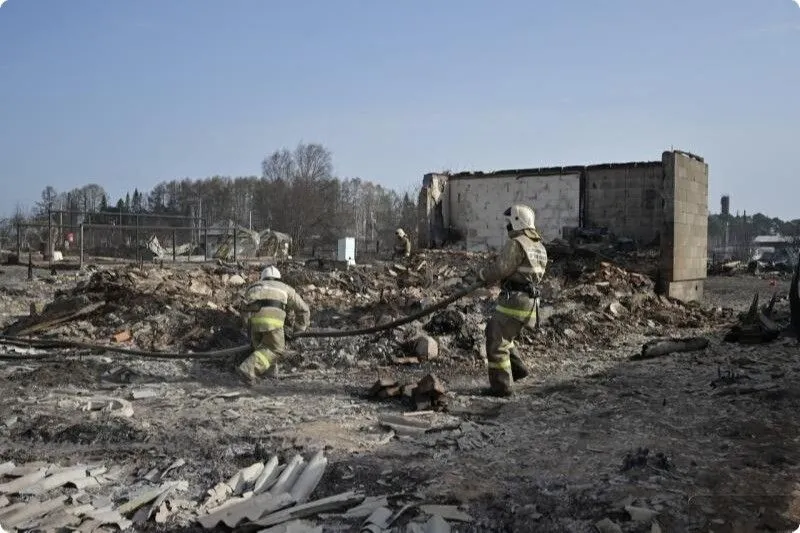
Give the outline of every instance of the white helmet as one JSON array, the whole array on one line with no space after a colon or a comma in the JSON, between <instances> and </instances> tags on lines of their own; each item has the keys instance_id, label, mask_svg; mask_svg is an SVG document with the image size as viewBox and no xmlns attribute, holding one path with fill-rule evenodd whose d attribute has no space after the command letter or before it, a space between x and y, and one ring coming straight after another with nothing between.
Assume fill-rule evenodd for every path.
<instances>
[{"instance_id":1,"label":"white helmet","mask_svg":"<svg viewBox=\"0 0 800 533\"><path fill-rule=\"evenodd\" d=\"M398 228L396 231L396 235L401 238L405 236L405 233L403 229L402 228Z\"/></svg>"},{"instance_id":2,"label":"white helmet","mask_svg":"<svg viewBox=\"0 0 800 533\"><path fill-rule=\"evenodd\" d=\"M507 222L513 231L519 231L529 229L535 229L535 214L532 208L523 204L514 204L504 212Z\"/></svg>"},{"instance_id":3,"label":"white helmet","mask_svg":"<svg viewBox=\"0 0 800 533\"><path fill-rule=\"evenodd\" d=\"M260 278L261 280L274 279L281 279L281 274L279 270L274 266L270 265L262 270Z\"/></svg>"}]
</instances>

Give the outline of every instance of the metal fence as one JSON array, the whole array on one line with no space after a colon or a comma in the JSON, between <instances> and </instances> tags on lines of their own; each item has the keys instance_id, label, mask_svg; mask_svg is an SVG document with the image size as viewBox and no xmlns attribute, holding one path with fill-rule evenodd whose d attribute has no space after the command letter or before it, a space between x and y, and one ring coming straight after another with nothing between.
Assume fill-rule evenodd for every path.
<instances>
[{"instance_id":1,"label":"metal fence","mask_svg":"<svg viewBox=\"0 0 800 533\"><path fill-rule=\"evenodd\" d=\"M176 261L207 260L210 252L208 227L201 218L170 215L100 213L81 213L54 211L47 218L15 224L16 252L19 261L38 253L51 264L59 253L66 260L76 261L81 265L90 260L121 262L152 260L160 253L160 259Z\"/></svg>"}]
</instances>

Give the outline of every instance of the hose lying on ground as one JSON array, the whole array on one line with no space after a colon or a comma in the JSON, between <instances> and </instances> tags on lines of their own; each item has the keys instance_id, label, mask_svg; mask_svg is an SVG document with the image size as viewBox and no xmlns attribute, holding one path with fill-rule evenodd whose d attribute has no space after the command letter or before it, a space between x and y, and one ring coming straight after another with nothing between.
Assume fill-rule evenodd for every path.
<instances>
[{"instance_id":1,"label":"hose lying on ground","mask_svg":"<svg viewBox=\"0 0 800 533\"><path fill-rule=\"evenodd\" d=\"M299 338L322 337L328 338L364 335L376 333L386 330L395 328L418 319L440 309L444 308L459 299L471 293L485 285L485 282L477 282L469 286L458 291L449 297L443 300L410 315L387 323L365 328L353 330L309 330L302 332L296 332L286 337L293 339Z\"/></svg>"},{"instance_id":2,"label":"hose lying on ground","mask_svg":"<svg viewBox=\"0 0 800 533\"><path fill-rule=\"evenodd\" d=\"M39 339L0 335L0 344L23 347L44 349L51 348L72 348L111 352L130 356L155 359L211 359L238 355L250 352L253 348L248 344L219 350L202 352L162 352L141 350L109 345L98 344L66 339ZM476 282L441 301L405 317L387 323L365 328L353 330L309 330L292 334L286 333L289 339L319 337L328 338L367 335L395 328L413 321L446 307L457 300L484 286L485 282ZM44 354L39 355L0 355L0 360L34 360L52 356Z\"/></svg>"}]
</instances>

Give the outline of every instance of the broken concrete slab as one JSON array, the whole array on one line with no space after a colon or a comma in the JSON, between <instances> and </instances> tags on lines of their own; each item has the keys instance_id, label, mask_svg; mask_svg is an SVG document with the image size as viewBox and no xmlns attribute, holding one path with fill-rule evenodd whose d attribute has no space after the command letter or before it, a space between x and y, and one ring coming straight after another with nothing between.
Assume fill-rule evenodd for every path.
<instances>
[{"instance_id":1,"label":"broken concrete slab","mask_svg":"<svg viewBox=\"0 0 800 533\"><path fill-rule=\"evenodd\" d=\"M352 491L343 493L292 507L269 515L255 522L255 524L264 527L276 525L295 519L305 518L319 513L333 511L355 505L363 501L364 497L363 493Z\"/></svg>"},{"instance_id":2,"label":"broken concrete slab","mask_svg":"<svg viewBox=\"0 0 800 533\"><path fill-rule=\"evenodd\" d=\"M439 349L438 342L433 338L427 335L422 335L413 341L414 350L414 354L422 360L432 360L437 358L439 354Z\"/></svg>"},{"instance_id":3,"label":"broken concrete slab","mask_svg":"<svg viewBox=\"0 0 800 533\"><path fill-rule=\"evenodd\" d=\"M282 493L276 496L269 493L262 493L204 516L198 517L197 521L206 529L215 529L220 522L233 529L244 520L252 522L257 520L263 516L274 512L293 504L295 500L287 493Z\"/></svg>"}]
</instances>

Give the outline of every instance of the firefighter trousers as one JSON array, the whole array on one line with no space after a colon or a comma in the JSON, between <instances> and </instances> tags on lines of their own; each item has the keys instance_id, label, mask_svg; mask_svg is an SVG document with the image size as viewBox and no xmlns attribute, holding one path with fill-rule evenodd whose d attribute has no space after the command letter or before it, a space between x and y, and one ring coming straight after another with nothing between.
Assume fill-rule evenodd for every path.
<instances>
[{"instance_id":1,"label":"firefighter trousers","mask_svg":"<svg viewBox=\"0 0 800 533\"><path fill-rule=\"evenodd\" d=\"M511 394L513 382L512 371L512 358L518 357L514 342L525 327L534 327L536 319L536 299L523 292L507 292L503 291L499 298L493 314L486 326L486 349L490 389L493 394L501 396L506 396Z\"/></svg>"},{"instance_id":2,"label":"firefighter trousers","mask_svg":"<svg viewBox=\"0 0 800 533\"><path fill-rule=\"evenodd\" d=\"M277 359L282 355L285 348L285 340L283 327L266 331L251 331L251 345L254 351L238 366L240 373L251 379L256 379L262 377L270 368L275 366Z\"/></svg>"}]
</instances>

